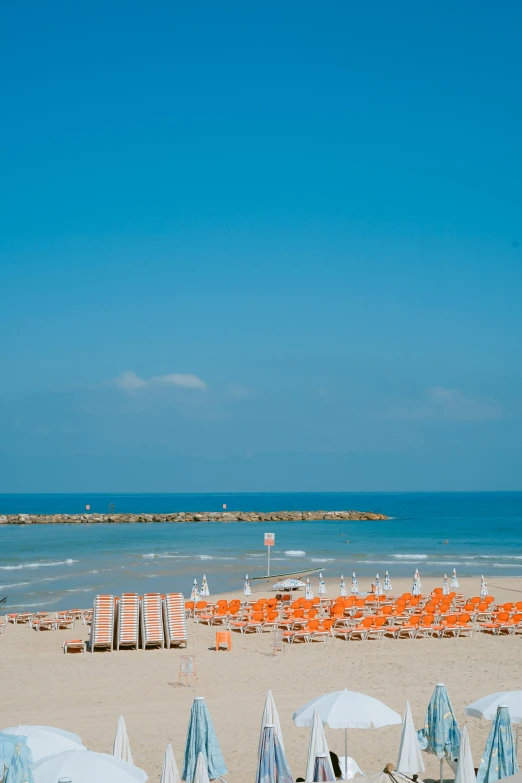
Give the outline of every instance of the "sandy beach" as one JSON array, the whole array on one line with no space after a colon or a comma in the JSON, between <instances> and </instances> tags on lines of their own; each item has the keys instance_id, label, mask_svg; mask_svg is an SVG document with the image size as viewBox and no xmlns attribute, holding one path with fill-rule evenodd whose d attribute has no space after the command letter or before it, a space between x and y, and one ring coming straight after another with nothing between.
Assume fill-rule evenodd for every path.
<instances>
[{"instance_id":1,"label":"sandy beach","mask_svg":"<svg viewBox=\"0 0 522 783\"><path fill-rule=\"evenodd\" d=\"M464 705L491 692L521 688L522 648L520 636L494 637L480 633L471 638L366 641L361 643L330 639L327 644L289 646L282 655L272 656L270 634L233 635L233 651L214 652L214 629L189 621L189 652L196 655L199 682L196 688L177 686L180 650L125 651L109 653L62 655L61 644L65 638L88 638L89 628L80 624L72 631L36 632L25 626L8 626L0 639L2 670L0 725L39 724L56 726L78 733L89 748L110 753L118 715L125 715L135 763L145 769L153 782L159 779L165 745L170 742L181 767L188 717L194 695L205 695L229 771L227 778L232 783L254 779L260 721L266 690L271 688L279 711L289 763L295 777L304 776L309 730L295 728L290 717L296 708L324 692L346 688L371 694L402 714L406 699L410 701L416 728L421 728L432 689L439 680L447 685L459 722L468 726L474 759L478 766L490 724L464 716ZM349 752L367 775L397 758L400 726L378 729L349 731ZM500 602L522 600L522 581L510 578L490 582L490 591ZM330 748L342 755L344 733L326 728ZM438 764L433 757L425 756L426 778L437 778ZM461 579L459 588L467 595L477 594L477 581ZM394 580L395 596L411 587L410 581ZM424 594L440 583L427 579L422 581ZM337 583L330 582L327 595L337 596ZM266 589L256 586L254 595L267 595ZM446 766L446 777L454 777Z\"/></svg>"}]
</instances>

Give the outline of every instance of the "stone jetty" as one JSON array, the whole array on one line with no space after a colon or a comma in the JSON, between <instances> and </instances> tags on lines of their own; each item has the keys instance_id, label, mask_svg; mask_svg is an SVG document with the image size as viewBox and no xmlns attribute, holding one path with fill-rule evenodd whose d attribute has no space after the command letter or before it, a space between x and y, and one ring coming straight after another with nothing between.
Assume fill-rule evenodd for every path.
<instances>
[{"instance_id":1,"label":"stone jetty","mask_svg":"<svg viewBox=\"0 0 522 783\"><path fill-rule=\"evenodd\" d=\"M0 524L54 524L71 523L82 524L105 523L159 523L166 522L187 523L210 522L259 522L342 520L351 521L376 521L390 519L386 515L369 512L353 511L286 511L262 513L258 512L225 511L221 512L183 512L163 514L149 514L145 513L133 514L108 514L96 513L44 515L34 514L0 515Z\"/></svg>"}]
</instances>

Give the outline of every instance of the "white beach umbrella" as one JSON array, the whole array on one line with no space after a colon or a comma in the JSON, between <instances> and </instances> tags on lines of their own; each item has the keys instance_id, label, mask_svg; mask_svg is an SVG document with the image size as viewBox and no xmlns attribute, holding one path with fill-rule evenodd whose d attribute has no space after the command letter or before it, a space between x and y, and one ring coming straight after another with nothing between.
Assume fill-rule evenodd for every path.
<instances>
[{"instance_id":1,"label":"white beach umbrella","mask_svg":"<svg viewBox=\"0 0 522 783\"><path fill-rule=\"evenodd\" d=\"M204 756L202 752L200 752L197 761L195 769L193 783L210 783L209 778L206 761Z\"/></svg>"},{"instance_id":2,"label":"white beach umbrella","mask_svg":"<svg viewBox=\"0 0 522 783\"><path fill-rule=\"evenodd\" d=\"M273 589L278 590L291 590L298 589L302 587L306 587L306 584L300 580L293 578L286 578L288 579L281 580L273 585Z\"/></svg>"},{"instance_id":3,"label":"white beach umbrella","mask_svg":"<svg viewBox=\"0 0 522 783\"><path fill-rule=\"evenodd\" d=\"M82 743L81 738L76 734L52 727L27 725L27 726L20 725L16 727L9 727L0 730L1 733L26 737L26 745L30 748L33 761L35 763L46 757L67 751L72 750L86 751L86 747Z\"/></svg>"},{"instance_id":4,"label":"white beach umbrella","mask_svg":"<svg viewBox=\"0 0 522 783\"><path fill-rule=\"evenodd\" d=\"M396 770L410 777L425 771L423 760L417 737L417 733L414 726L410 705L407 700L404 715L398 759Z\"/></svg>"},{"instance_id":5,"label":"white beach umbrella","mask_svg":"<svg viewBox=\"0 0 522 783\"><path fill-rule=\"evenodd\" d=\"M191 601L195 602L199 601L200 597L199 589L198 586L197 579L194 579L191 595Z\"/></svg>"},{"instance_id":6,"label":"white beach umbrella","mask_svg":"<svg viewBox=\"0 0 522 783\"><path fill-rule=\"evenodd\" d=\"M345 756L348 757L347 746L347 728L378 728L382 726L402 724L401 716L383 703L372 697L364 694L345 690L328 693L312 700L296 711L292 717L296 726L302 727L312 725L314 717L313 712L317 711L322 722L333 728L345 728Z\"/></svg>"},{"instance_id":7,"label":"white beach umbrella","mask_svg":"<svg viewBox=\"0 0 522 783\"><path fill-rule=\"evenodd\" d=\"M419 569L417 567L415 574L416 577L418 581L419 588L422 588L422 586Z\"/></svg>"},{"instance_id":8,"label":"white beach umbrella","mask_svg":"<svg viewBox=\"0 0 522 783\"><path fill-rule=\"evenodd\" d=\"M498 706L507 706L510 714L511 721L517 724L522 722L522 690L513 690L515 691L500 692L494 693L479 699L465 707L465 713L471 716L491 721L496 717Z\"/></svg>"},{"instance_id":9,"label":"white beach umbrella","mask_svg":"<svg viewBox=\"0 0 522 783\"><path fill-rule=\"evenodd\" d=\"M378 572L376 575L375 584L375 596L379 597L383 595L383 589L380 580Z\"/></svg>"},{"instance_id":10,"label":"white beach umbrella","mask_svg":"<svg viewBox=\"0 0 522 783\"><path fill-rule=\"evenodd\" d=\"M245 596L250 596L251 594L251 589L248 574L245 575L244 589L243 591Z\"/></svg>"},{"instance_id":11,"label":"white beach umbrella","mask_svg":"<svg viewBox=\"0 0 522 783\"><path fill-rule=\"evenodd\" d=\"M267 725L271 725L274 726L274 733L277 737L280 745L284 753L284 745L280 721L273 696L272 691L268 689L266 696L262 718L258 752L259 755L264 734L264 730Z\"/></svg>"},{"instance_id":12,"label":"white beach umbrella","mask_svg":"<svg viewBox=\"0 0 522 783\"><path fill-rule=\"evenodd\" d=\"M451 580L451 589L455 589L459 588L459 583L457 577L456 568L453 569L453 574Z\"/></svg>"},{"instance_id":13,"label":"white beach umbrella","mask_svg":"<svg viewBox=\"0 0 522 783\"><path fill-rule=\"evenodd\" d=\"M354 595L359 593L359 590L355 572L353 572L352 577L351 589L351 593Z\"/></svg>"},{"instance_id":14,"label":"white beach umbrella","mask_svg":"<svg viewBox=\"0 0 522 783\"><path fill-rule=\"evenodd\" d=\"M412 590L411 589L412 596L417 596L421 595L420 582L417 576L417 572L416 570L413 581Z\"/></svg>"},{"instance_id":15,"label":"white beach umbrella","mask_svg":"<svg viewBox=\"0 0 522 783\"><path fill-rule=\"evenodd\" d=\"M480 592L480 596L481 598L485 598L488 594L488 587L483 575L481 577Z\"/></svg>"},{"instance_id":16,"label":"white beach umbrella","mask_svg":"<svg viewBox=\"0 0 522 783\"><path fill-rule=\"evenodd\" d=\"M200 593L201 597L209 597L210 593L205 573L203 576L202 582L201 591Z\"/></svg>"},{"instance_id":17,"label":"white beach umbrella","mask_svg":"<svg viewBox=\"0 0 522 783\"><path fill-rule=\"evenodd\" d=\"M123 716L120 714L118 721L113 747L113 756L117 758L130 763L133 764L133 760L126 726Z\"/></svg>"},{"instance_id":18,"label":"white beach umbrella","mask_svg":"<svg viewBox=\"0 0 522 783\"><path fill-rule=\"evenodd\" d=\"M42 759L33 765L33 774L35 783L56 783L60 778L69 779L75 783L128 783L145 783L148 777L145 771L110 754L98 753L89 750L75 751L62 752Z\"/></svg>"},{"instance_id":19,"label":"white beach umbrella","mask_svg":"<svg viewBox=\"0 0 522 783\"><path fill-rule=\"evenodd\" d=\"M322 575L322 573L319 574L319 579L318 594L321 595L326 593L326 585Z\"/></svg>"},{"instance_id":20,"label":"white beach umbrella","mask_svg":"<svg viewBox=\"0 0 522 783\"><path fill-rule=\"evenodd\" d=\"M476 783L476 778L469 739L466 726L464 726L461 731L461 737L458 761L455 776L455 783Z\"/></svg>"},{"instance_id":21,"label":"white beach umbrella","mask_svg":"<svg viewBox=\"0 0 522 783\"><path fill-rule=\"evenodd\" d=\"M449 595L450 591L448 583L448 578L446 574L444 574L442 591L443 595Z\"/></svg>"},{"instance_id":22,"label":"white beach umbrella","mask_svg":"<svg viewBox=\"0 0 522 783\"><path fill-rule=\"evenodd\" d=\"M181 778L175 759L172 747L169 743L166 748L161 775L160 783L181 783Z\"/></svg>"},{"instance_id":23,"label":"white beach umbrella","mask_svg":"<svg viewBox=\"0 0 522 783\"><path fill-rule=\"evenodd\" d=\"M344 580L344 576L342 575L341 574L340 588L339 595L343 597L347 595L346 585Z\"/></svg>"},{"instance_id":24,"label":"white beach umbrella","mask_svg":"<svg viewBox=\"0 0 522 783\"><path fill-rule=\"evenodd\" d=\"M391 592L393 588L392 587L391 581L389 576L389 572L386 570L385 574L384 587L384 589L383 587L385 593Z\"/></svg>"},{"instance_id":25,"label":"white beach umbrella","mask_svg":"<svg viewBox=\"0 0 522 783\"><path fill-rule=\"evenodd\" d=\"M314 596L309 577L308 579L307 577L305 592L305 596L306 600L312 600Z\"/></svg>"},{"instance_id":26,"label":"white beach umbrella","mask_svg":"<svg viewBox=\"0 0 522 783\"><path fill-rule=\"evenodd\" d=\"M329 750L326 739L323 725L318 712L314 710L308 750L308 755L305 779L306 783L312 783L314 776L315 763L318 752L327 754L328 760L327 762L331 769L331 763L329 754ZM336 779L334 774L333 779Z\"/></svg>"},{"instance_id":27,"label":"white beach umbrella","mask_svg":"<svg viewBox=\"0 0 522 783\"><path fill-rule=\"evenodd\" d=\"M373 775L366 777L365 783L412 783L411 778L394 769L394 764L388 763L383 770ZM417 777L417 783L424 783L421 779Z\"/></svg>"}]
</instances>

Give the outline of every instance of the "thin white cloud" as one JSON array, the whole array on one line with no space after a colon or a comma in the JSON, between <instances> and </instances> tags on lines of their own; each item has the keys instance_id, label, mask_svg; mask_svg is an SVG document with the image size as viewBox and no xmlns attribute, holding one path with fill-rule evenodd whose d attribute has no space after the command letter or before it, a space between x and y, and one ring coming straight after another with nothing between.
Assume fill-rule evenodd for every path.
<instances>
[{"instance_id":1,"label":"thin white cloud","mask_svg":"<svg viewBox=\"0 0 522 783\"><path fill-rule=\"evenodd\" d=\"M417 421L438 419L460 421L481 421L496 420L502 418L503 412L501 405L496 399L477 395L471 395L459 390L437 385L427 389L422 396L417 398L397 400L381 412L380 417L385 419L408 420L417 420Z\"/></svg>"},{"instance_id":2,"label":"thin white cloud","mask_svg":"<svg viewBox=\"0 0 522 783\"><path fill-rule=\"evenodd\" d=\"M130 393L135 393L142 389L164 387L179 387L189 389L207 390L208 386L203 380L196 375L175 373L150 377L146 379L142 378L132 371L124 371L114 378L112 383L123 391Z\"/></svg>"}]
</instances>

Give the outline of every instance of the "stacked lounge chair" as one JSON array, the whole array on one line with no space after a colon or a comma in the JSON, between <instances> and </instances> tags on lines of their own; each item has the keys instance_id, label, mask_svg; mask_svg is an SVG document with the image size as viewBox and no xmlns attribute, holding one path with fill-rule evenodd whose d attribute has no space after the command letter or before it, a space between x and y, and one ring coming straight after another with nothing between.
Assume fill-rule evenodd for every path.
<instances>
[{"instance_id":1,"label":"stacked lounge chair","mask_svg":"<svg viewBox=\"0 0 522 783\"><path fill-rule=\"evenodd\" d=\"M139 617L140 603L138 594L134 593L125 593L118 599L117 606L116 635L116 651L123 647L134 647L138 650L139 642Z\"/></svg>"},{"instance_id":2,"label":"stacked lounge chair","mask_svg":"<svg viewBox=\"0 0 522 783\"><path fill-rule=\"evenodd\" d=\"M151 645L165 647L162 607L162 596L158 593L143 594L142 603L141 621L142 645L143 649Z\"/></svg>"},{"instance_id":3,"label":"stacked lounge chair","mask_svg":"<svg viewBox=\"0 0 522 783\"><path fill-rule=\"evenodd\" d=\"M110 595L97 595L95 599L94 603L90 636L90 651L94 652L95 648L109 648L112 652L114 639L114 596Z\"/></svg>"},{"instance_id":4,"label":"stacked lounge chair","mask_svg":"<svg viewBox=\"0 0 522 783\"><path fill-rule=\"evenodd\" d=\"M169 648L174 645L179 645L183 644L187 647L188 636L184 600L182 593L168 593L165 597L163 604L165 634L166 646Z\"/></svg>"}]
</instances>

